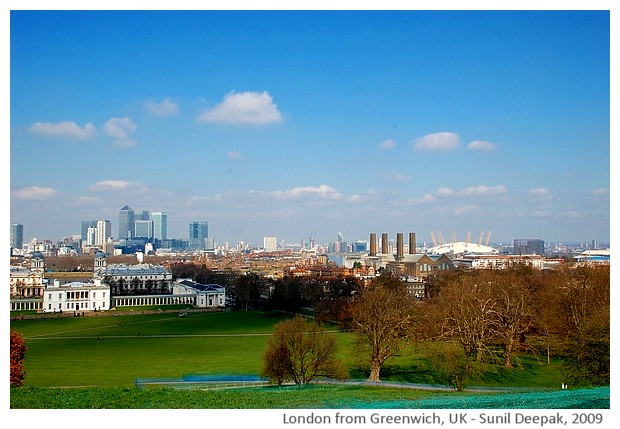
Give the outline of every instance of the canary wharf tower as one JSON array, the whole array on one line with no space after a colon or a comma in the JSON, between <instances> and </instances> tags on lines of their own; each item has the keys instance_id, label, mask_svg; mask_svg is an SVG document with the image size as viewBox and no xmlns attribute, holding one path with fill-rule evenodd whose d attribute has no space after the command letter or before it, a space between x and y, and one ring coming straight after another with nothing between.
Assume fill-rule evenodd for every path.
<instances>
[{"instance_id":1,"label":"canary wharf tower","mask_svg":"<svg viewBox=\"0 0 620 429\"><path fill-rule=\"evenodd\" d=\"M134 237L134 211L127 205L120 210L119 215L119 238L125 238L130 239Z\"/></svg>"}]
</instances>

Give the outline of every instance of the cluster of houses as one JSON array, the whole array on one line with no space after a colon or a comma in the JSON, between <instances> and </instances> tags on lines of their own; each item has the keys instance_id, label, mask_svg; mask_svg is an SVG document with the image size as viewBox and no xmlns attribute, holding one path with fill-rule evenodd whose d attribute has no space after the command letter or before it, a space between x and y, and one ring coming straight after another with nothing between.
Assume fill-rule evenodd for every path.
<instances>
[{"instance_id":1,"label":"cluster of houses","mask_svg":"<svg viewBox=\"0 0 620 429\"><path fill-rule=\"evenodd\" d=\"M39 312L52 313L96 311L103 311L120 306L133 306L185 304L200 308L212 308L223 307L225 302L225 287L214 284L207 285L195 282L190 279L173 279L172 272L162 266L142 263L136 265L114 264L108 266L105 253L100 252L95 255L93 278L88 281L75 281L61 284L58 280L50 281L45 276L45 260L43 254L35 252L30 259L28 265L12 266L10 271L11 303L11 311L35 310Z\"/></svg>"},{"instance_id":2,"label":"cluster of houses","mask_svg":"<svg viewBox=\"0 0 620 429\"><path fill-rule=\"evenodd\" d=\"M224 307L226 300L225 287L215 284L201 284L188 279L173 279L172 271L160 265L146 264L141 259L137 265L108 264L105 253L97 252L94 257L93 278L86 282L78 281L61 284L58 280L51 281L45 277L45 259L42 253L34 252L24 265L11 266L11 311L22 310L35 310L48 313L65 312L104 311L117 307L185 304L200 308L211 308ZM371 281L374 276L383 271L399 276L413 295L420 299L424 298L427 276L433 272L458 269L478 269L482 268L503 269L516 264L527 264L539 269L545 268L549 261L538 255L463 254L457 257L440 254L416 253L413 241L410 254L400 250L394 253L388 251L378 252L372 251L368 254L339 254L338 260L322 266L337 266L350 275ZM294 276L317 275L318 266L296 266L289 270L288 274Z\"/></svg>"}]
</instances>

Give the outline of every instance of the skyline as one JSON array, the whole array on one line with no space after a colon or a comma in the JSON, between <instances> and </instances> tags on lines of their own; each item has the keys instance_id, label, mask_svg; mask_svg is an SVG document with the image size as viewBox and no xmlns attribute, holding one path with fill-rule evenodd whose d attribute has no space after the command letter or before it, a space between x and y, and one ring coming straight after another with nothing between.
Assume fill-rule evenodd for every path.
<instances>
[{"instance_id":1,"label":"skyline","mask_svg":"<svg viewBox=\"0 0 620 429\"><path fill-rule=\"evenodd\" d=\"M319 242L331 242L339 231L350 241L367 238L370 232L416 232L419 241L431 242L430 231L474 237L481 231L493 231L492 241L510 242L515 238L541 238L546 242L610 240L610 11L449 11L11 11L10 37L10 223L24 224L24 242L32 238L58 240L79 232L80 220L110 219L114 236L118 233L118 212L123 207L168 213L168 237L185 237L190 221L205 220L215 241L260 243L265 235L295 243L312 236Z\"/></svg>"}]
</instances>

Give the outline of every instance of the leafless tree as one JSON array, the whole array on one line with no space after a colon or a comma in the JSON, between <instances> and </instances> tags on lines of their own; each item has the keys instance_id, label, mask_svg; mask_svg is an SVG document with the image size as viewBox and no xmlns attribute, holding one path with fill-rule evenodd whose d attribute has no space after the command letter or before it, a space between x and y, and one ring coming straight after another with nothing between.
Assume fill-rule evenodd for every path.
<instances>
[{"instance_id":1,"label":"leafless tree","mask_svg":"<svg viewBox=\"0 0 620 429\"><path fill-rule=\"evenodd\" d=\"M380 381L380 370L386 360L408 345L412 341L414 332L414 324L417 313L416 302L408 293L398 279L387 275L383 275L379 278L374 280L367 289L362 289L353 303L352 310L353 319L352 323L353 329L357 335L359 344L365 347L369 351L370 373L368 380L373 381Z\"/></svg>"}]
</instances>

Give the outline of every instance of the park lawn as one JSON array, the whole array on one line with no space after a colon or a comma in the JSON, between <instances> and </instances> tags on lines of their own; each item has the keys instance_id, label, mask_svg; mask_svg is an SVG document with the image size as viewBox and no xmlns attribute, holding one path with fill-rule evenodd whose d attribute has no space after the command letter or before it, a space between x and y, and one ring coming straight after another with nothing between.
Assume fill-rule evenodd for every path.
<instances>
[{"instance_id":1,"label":"park lawn","mask_svg":"<svg viewBox=\"0 0 620 429\"><path fill-rule=\"evenodd\" d=\"M60 318L11 320L11 328L21 332L28 348L25 361L26 377L24 386L43 387L76 386L133 386L136 379L153 378L179 379L186 374L202 374L259 375L262 367L262 357L274 324L286 317L282 315L267 315L258 311L236 312L190 312L187 317L179 317L178 312L173 311L154 314L102 315L94 317L66 317ZM486 365L484 373L470 380L468 386L557 387L563 382L558 362L550 364L531 356L523 356L520 361L520 366L514 369L505 369L498 365ZM410 346L386 362L381 373L382 380L435 385L446 385L447 381L437 369L436 363L428 352L430 346L422 343ZM349 369L351 378L363 379L368 377L366 355L358 351L354 334L333 330L339 344L338 356Z\"/></svg>"},{"instance_id":2,"label":"park lawn","mask_svg":"<svg viewBox=\"0 0 620 429\"><path fill-rule=\"evenodd\" d=\"M325 409L504 409L610 409L610 387L568 390L492 393L453 392L394 388L388 386L380 387L337 385L309 385L303 387L293 386L248 388L221 390L178 390L167 388L152 388L148 389L112 387L69 389L22 387L11 389L10 401L12 409L301 409L308 408Z\"/></svg>"},{"instance_id":3,"label":"park lawn","mask_svg":"<svg viewBox=\"0 0 620 429\"><path fill-rule=\"evenodd\" d=\"M285 316L270 317L264 316L259 312L217 312L189 313L188 317L181 317L174 313L131 315L12 320L10 328L21 332L25 339L27 348L25 363L26 377L23 385L37 387L82 386L132 386L138 378L181 378L185 374L260 374L262 366L262 356L274 325Z\"/></svg>"}]
</instances>

